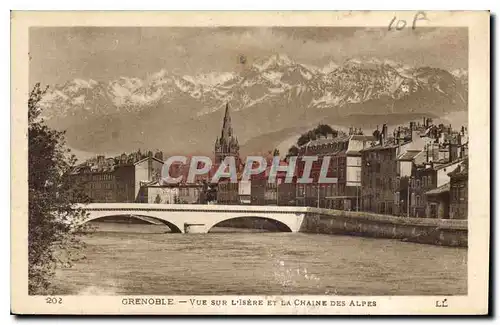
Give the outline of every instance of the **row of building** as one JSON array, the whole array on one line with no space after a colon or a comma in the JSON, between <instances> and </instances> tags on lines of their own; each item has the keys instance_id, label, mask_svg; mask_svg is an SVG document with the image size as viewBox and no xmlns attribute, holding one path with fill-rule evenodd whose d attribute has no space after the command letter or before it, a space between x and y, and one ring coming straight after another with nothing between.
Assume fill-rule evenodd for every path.
<instances>
[{"instance_id":1,"label":"row of building","mask_svg":"<svg viewBox=\"0 0 500 325\"><path fill-rule=\"evenodd\" d=\"M383 214L417 217L466 219L467 215L468 168L467 164L468 148L468 136L466 127L456 130L443 124L435 125L431 119L425 118L419 121L396 127L390 135L386 124L369 135L364 135L361 129L350 128L348 133L340 132L321 136L299 147L295 175L302 175L306 165L301 156L317 156L318 160L313 163L311 171L312 184L300 184L295 176L292 183L285 182L285 172L278 172L276 183L268 183L269 167L258 175L253 175L247 182L239 178L237 184L224 179L215 184L210 183L210 174L197 178L195 183L161 184L160 175L163 164L163 155L159 152L154 153L124 155L106 159L100 156L77 167L71 175L84 186L85 193L95 202L130 202L203 204L208 203L227 204L277 205L310 206L343 210L366 211ZM238 139L233 134L229 109L226 105L221 134L216 140L214 148L215 160L214 171L226 156L233 156L240 162ZM322 184L318 182L322 163L325 158L330 160L327 176L337 178L337 182L332 184ZM170 174L187 176L185 165L172 165ZM270 156L267 161L270 166L274 157ZM290 162L285 159L280 162L285 166Z\"/></svg>"}]
</instances>

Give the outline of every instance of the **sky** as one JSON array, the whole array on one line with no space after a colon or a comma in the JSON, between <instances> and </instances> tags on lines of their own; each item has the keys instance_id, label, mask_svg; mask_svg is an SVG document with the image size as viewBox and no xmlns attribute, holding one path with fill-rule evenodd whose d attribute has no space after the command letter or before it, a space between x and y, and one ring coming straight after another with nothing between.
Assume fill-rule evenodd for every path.
<instances>
[{"instance_id":1,"label":"sky","mask_svg":"<svg viewBox=\"0 0 500 325\"><path fill-rule=\"evenodd\" d=\"M244 56L247 64L273 54L284 54L298 62L322 67L331 61L339 64L350 58L373 58L396 61L415 66L428 66L450 70L467 69L468 51L467 28L408 28L401 31L389 31L385 28L319 27L108 27L31 27L30 32L30 86L37 82L52 86L76 79L92 79L106 82L122 76L144 78L163 69L171 73L182 75L193 75L212 72L232 72L242 68L239 57Z\"/></svg>"}]
</instances>

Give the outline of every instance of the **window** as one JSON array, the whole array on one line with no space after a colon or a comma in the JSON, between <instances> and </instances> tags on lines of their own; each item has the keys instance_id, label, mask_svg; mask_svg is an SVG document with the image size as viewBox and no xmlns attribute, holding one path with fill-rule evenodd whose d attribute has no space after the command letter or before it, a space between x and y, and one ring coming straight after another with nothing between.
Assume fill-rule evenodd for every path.
<instances>
[{"instance_id":1,"label":"window","mask_svg":"<svg viewBox=\"0 0 500 325\"><path fill-rule=\"evenodd\" d=\"M465 200L466 192L465 193L465 188L464 184L461 184L459 191L460 191L459 196L459 200L461 201Z\"/></svg>"},{"instance_id":2,"label":"window","mask_svg":"<svg viewBox=\"0 0 500 325\"><path fill-rule=\"evenodd\" d=\"M430 205L430 217L433 218L437 218L437 204L434 203Z\"/></svg>"}]
</instances>

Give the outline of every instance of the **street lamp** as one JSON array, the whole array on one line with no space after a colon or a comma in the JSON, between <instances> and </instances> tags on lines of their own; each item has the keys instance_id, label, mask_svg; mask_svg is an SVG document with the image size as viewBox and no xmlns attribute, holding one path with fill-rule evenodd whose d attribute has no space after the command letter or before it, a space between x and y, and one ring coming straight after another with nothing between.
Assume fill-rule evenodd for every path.
<instances>
[{"instance_id":1,"label":"street lamp","mask_svg":"<svg viewBox=\"0 0 500 325\"><path fill-rule=\"evenodd\" d=\"M320 185L318 182L317 187L317 208L320 208Z\"/></svg>"}]
</instances>

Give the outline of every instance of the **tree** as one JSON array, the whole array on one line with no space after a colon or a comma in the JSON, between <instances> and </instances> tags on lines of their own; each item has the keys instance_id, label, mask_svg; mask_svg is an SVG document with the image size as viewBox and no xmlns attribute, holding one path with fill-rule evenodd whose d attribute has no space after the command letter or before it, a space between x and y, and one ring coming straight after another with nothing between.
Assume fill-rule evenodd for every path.
<instances>
[{"instance_id":1,"label":"tree","mask_svg":"<svg viewBox=\"0 0 500 325\"><path fill-rule=\"evenodd\" d=\"M82 257L79 251L83 246L83 242L80 237L84 231L90 229L82 222L86 215L83 210L73 209L72 200L79 202L86 202L86 197L80 192L75 187L69 176L76 162L75 156L65 147L64 133L49 128L41 117L41 111L40 102L47 89L41 89L40 84L36 84L30 94L28 105L28 178L29 191L28 198L29 203L28 240L28 286L29 294L49 294L51 289L50 284L55 269L58 265L71 266L74 261Z\"/></svg>"},{"instance_id":2,"label":"tree","mask_svg":"<svg viewBox=\"0 0 500 325\"><path fill-rule=\"evenodd\" d=\"M293 145L293 146L289 148L287 156L297 156L299 152L299 150L297 146Z\"/></svg>"},{"instance_id":3,"label":"tree","mask_svg":"<svg viewBox=\"0 0 500 325\"><path fill-rule=\"evenodd\" d=\"M338 137L341 132L333 129L328 125L324 124L319 124L317 127L301 135L297 140L297 146L290 147L288 152L288 156L293 156L292 152L299 151L294 149L294 148L300 147L304 145L313 140L317 140L319 136L326 136L331 135L334 137Z\"/></svg>"}]
</instances>

